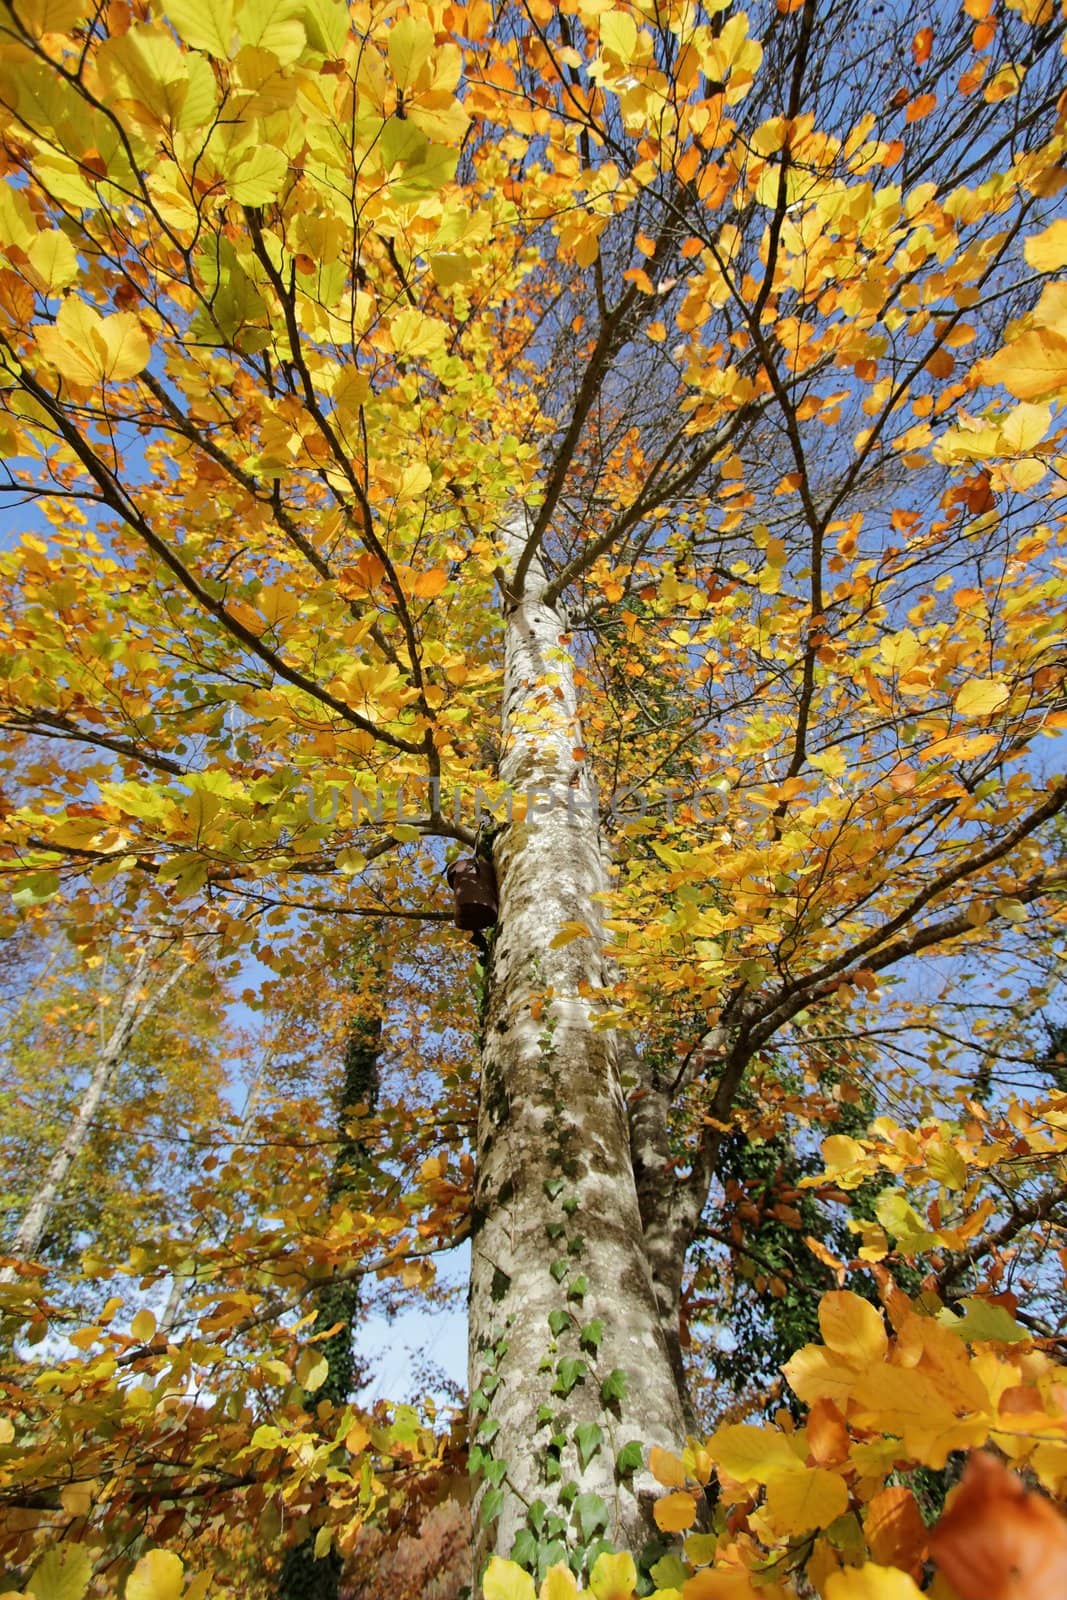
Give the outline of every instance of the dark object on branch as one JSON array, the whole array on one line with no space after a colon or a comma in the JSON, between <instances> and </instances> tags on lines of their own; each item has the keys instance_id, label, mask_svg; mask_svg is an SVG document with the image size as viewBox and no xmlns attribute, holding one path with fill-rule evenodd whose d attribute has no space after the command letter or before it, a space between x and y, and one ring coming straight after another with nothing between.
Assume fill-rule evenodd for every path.
<instances>
[{"instance_id":1,"label":"dark object on branch","mask_svg":"<svg viewBox=\"0 0 1067 1600\"><path fill-rule=\"evenodd\" d=\"M454 919L456 928L468 932L478 932L495 925L498 913L498 899L495 875L491 861L483 854L458 858L447 869L446 876L454 897Z\"/></svg>"}]
</instances>

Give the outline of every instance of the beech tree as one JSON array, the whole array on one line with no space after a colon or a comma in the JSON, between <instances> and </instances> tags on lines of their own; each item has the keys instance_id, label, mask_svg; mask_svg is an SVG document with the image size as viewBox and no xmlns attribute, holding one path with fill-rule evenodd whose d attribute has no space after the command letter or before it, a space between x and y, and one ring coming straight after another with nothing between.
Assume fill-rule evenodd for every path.
<instances>
[{"instance_id":1,"label":"beech tree","mask_svg":"<svg viewBox=\"0 0 1067 1600\"><path fill-rule=\"evenodd\" d=\"M242 1247L256 1264L181 1356L185 1371L223 1359L212 1339L258 1354L263 1387L294 1377L273 1347L320 1277L391 1272L425 1283L433 1251L470 1236L470 1450L478 1575L493 1600L576 1592L772 1596L791 1575L833 1600L913 1595L930 1542L893 1476L990 1442L1054 1493L1065 1484L1057 1328L1027 1329L977 1263L1005 1264L1032 1224L1053 1228L1062 1193L1063 1109L1053 1093L986 1106L916 1067L898 1119L835 1133L835 1093L818 1081L831 1035L835 1086L864 1070L887 1017L932 1067L961 995L960 961L1008 967L1061 916L1064 869L1053 823L1067 802L1054 742L1065 728L1061 399L1067 380L1061 11L1049 0L967 0L918 15L834 0L733 4L336 0L9 0L2 15L1 396L9 500L44 515L3 559L4 708L10 779L0 839L17 908L58 897L88 943L99 896L153 926L192 919L234 959L253 953L280 977L333 956L353 918L413 927L412 961L457 964L443 853L471 856L496 919L467 966L478 991L477 1119L468 1165L450 1159L448 1126L469 1115L470 1073L437 1057L439 1140L407 1194L316 1235L296 1199ZM885 1184L872 1217L851 1219L889 1318L838 1280L784 1374L809 1424L728 1424L702 1442L687 1389L680 1324L687 1252L706 1217L726 1136L767 1140L798 1116L819 1135L825 1187ZM173 1507L206 1470L258 1517L281 1473L298 1543L322 1560L454 1459L409 1417L370 1429L353 1409L286 1398L277 1416L244 1388L210 1438L198 1422L166 1492L112 1488L112 1503ZM962 1506L993 1502L1044 1529L1023 1560L1003 1542L989 1559L1032 1575L1063 1570L1063 1524L988 1461L964 1479ZM95 1475L145 1418L123 1414L112 1374L96 1367ZM909 1301L891 1268L909 1257L938 1257L932 1300ZM962 1600L972 1600L956 1514L933 1549ZM146 1373L176 1372L177 1347L153 1348L154 1321L126 1355ZM176 1556L155 1549L129 1580L177 1594ZM455 987L438 1010L443 1045L473 996ZM55 1468L41 1448L16 1493ZM407 1158L427 1134L404 1114Z\"/></svg>"}]
</instances>

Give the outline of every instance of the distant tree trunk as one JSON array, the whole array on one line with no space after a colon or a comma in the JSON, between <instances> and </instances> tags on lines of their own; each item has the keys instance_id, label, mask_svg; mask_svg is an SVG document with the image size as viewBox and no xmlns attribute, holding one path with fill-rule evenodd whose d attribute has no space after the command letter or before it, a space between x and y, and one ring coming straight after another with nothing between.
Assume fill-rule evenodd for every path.
<instances>
[{"instance_id":1,"label":"distant tree trunk","mask_svg":"<svg viewBox=\"0 0 1067 1600\"><path fill-rule=\"evenodd\" d=\"M360 1139L352 1136L352 1123L359 1107L372 1111L377 1101L382 1027L381 1005L355 1019L346 1040L337 1117L339 1141L327 1191L329 1205L366 1187L366 1148ZM336 1332L318 1347L328 1366L328 1377L315 1392L315 1403L325 1400L339 1407L350 1399L354 1376L354 1327L358 1306L358 1279L326 1283L316 1294L317 1326L324 1329L338 1324ZM337 1600L343 1560L335 1549L316 1559L312 1535L286 1552L278 1578L278 1600ZM382 962L367 940L361 945L382 978Z\"/></svg>"},{"instance_id":2,"label":"distant tree trunk","mask_svg":"<svg viewBox=\"0 0 1067 1600\"><path fill-rule=\"evenodd\" d=\"M656 1532L649 1513L653 1481L643 1472L634 1440L678 1449L685 1436L685 1408L645 1247L616 1036L595 1026L594 990L604 979L602 908L597 898L608 886L594 789L583 761L573 666L560 609L544 602L545 580L536 562L526 578L524 597L507 614L501 779L516 795L530 793L529 813L494 837L501 910L489 969L478 1130L478 1173L473 1215L469 1355L472 1467L483 1476L477 1498L476 1581L489 1554L513 1556L535 1570L567 1558L563 1535L588 1566L601 1540L639 1552Z\"/></svg>"},{"instance_id":3,"label":"distant tree trunk","mask_svg":"<svg viewBox=\"0 0 1067 1600\"><path fill-rule=\"evenodd\" d=\"M115 1024L103 1043L72 1122L48 1164L41 1183L26 1210L12 1240L9 1253L24 1260L33 1260L45 1235L53 1211L64 1190L70 1171L84 1148L99 1108L127 1051L133 1034L160 1004L190 963L184 956L156 988L146 993L144 985L152 957L150 949L142 948L123 987ZM0 1271L0 1284L14 1281L17 1268L11 1264Z\"/></svg>"}]
</instances>

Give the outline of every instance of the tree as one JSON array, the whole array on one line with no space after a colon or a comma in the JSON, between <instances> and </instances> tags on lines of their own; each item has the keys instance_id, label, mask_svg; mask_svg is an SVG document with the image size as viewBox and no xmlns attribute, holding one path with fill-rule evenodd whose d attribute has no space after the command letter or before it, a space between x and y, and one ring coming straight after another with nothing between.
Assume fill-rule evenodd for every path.
<instances>
[{"instance_id":1,"label":"tree","mask_svg":"<svg viewBox=\"0 0 1067 1600\"><path fill-rule=\"evenodd\" d=\"M2 837L19 906L64 894L73 920L103 883L147 917L208 915L219 938L288 974L302 940L349 916L442 922L439 839L493 854L500 909L486 968L471 1230L471 1417L480 1546L543 1572L564 1558L580 1573L617 1545L649 1561L697 1512L688 1481L748 1483L757 1541L813 1534L780 1557L799 1569L867 1480L836 1474L811 1522L771 1493L759 1524L759 1484L728 1449L665 1468L675 1492L655 1510L645 1447L676 1452L690 1422L678 1327L684 1272L744 1083L803 1055L814 1028L859 1035L893 1004L892 976L948 952L1010 951L1026 918L1051 911L1065 874L1052 831L1067 785L1043 772L1041 738L1064 727L1059 399L1065 382L1059 17L1045 0L938 7L929 24L835 0L753 7L640 4L239 4L221 11L187 0L101 10L14 0L4 29L3 404L12 496L41 504L51 525L4 558L7 721L16 778ZM946 1114L901 1156L890 1133L830 1136L822 1156L843 1193L881 1171L939 1161L961 1206L951 1222L887 1201L863 1238L868 1255L971 1248L989 1214L966 1175L976 1151ZM861 1405L860 1359L900 1364L917 1333L882 1275L900 1349L845 1290L830 1294L823 1353L788 1369L802 1403L826 1400L807 1368L841 1355L840 1321L860 1320L845 1392ZM951 983L905 1002L913 1029L951 1013ZM454 786L493 792L502 826L477 830ZM441 1168L433 1231L468 1225ZM938 1386L933 1332L920 1384ZM913 1428L907 1451L939 1453Z\"/></svg>"},{"instance_id":2,"label":"tree","mask_svg":"<svg viewBox=\"0 0 1067 1600\"><path fill-rule=\"evenodd\" d=\"M221 1047L217 1017L212 1017L197 965L203 955L191 940L184 949L169 939L148 941L131 951L117 950L94 972L49 941L47 930L36 930L46 950L43 959L31 958L22 995L10 991L13 1012L5 1032L7 1111L5 1137L6 1185L15 1197L4 1249L14 1259L0 1271L0 1282L14 1282L19 1264L45 1253L67 1262L89 1242L113 1252L117 1238L145 1224L145 1209L159 1204L163 1193L151 1180L167 1168L152 1142L154 1116L184 1112L191 1130L195 1117L213 1110L217 1085L210 1069L195 1071L190 1057L198 1050L209 1064L208 1037ZM191 1109L177 1088L178 1079L201 1103ZM215 1065L221 1077L222 1050L218 1047ZM167 1025L159 1020L170 996ZM127 1197L128 1186L146 1192ZM124 1212L122 1222L107 1213Z\"/></svg>"}]
</instances>

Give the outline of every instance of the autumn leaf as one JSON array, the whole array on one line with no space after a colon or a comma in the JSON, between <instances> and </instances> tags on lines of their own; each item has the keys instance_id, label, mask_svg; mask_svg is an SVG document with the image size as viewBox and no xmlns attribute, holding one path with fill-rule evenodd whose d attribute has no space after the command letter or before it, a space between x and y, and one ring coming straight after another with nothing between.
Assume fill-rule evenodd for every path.
<instances>
[{"instance_id":1,"label":"autumn leaf","mask_svg":"<svg viewBox=\"0 0 1067 1600\"><path fill-rule=\"evenodd\" d=\"M533 1578L515 1563L494 1555L490 1559L482 1583L485 1600L535 1600L535 1587Z\"/></svg>"},{"instance_id":2,"label":"autumn leaf","mask_svg":"<svg viewBox=\"0 0 1067 1600\"><path fill-rule=\"evenodd\" d=\"M957 693L954 702L955 708L962 717L975 718L993 715L1006 704L1010 696L1009 687L997 678L975 678L965 683Z\"/></svg>"},{"instance_id":3,"label":"autumn leaf","mask_svg":"<svg viewBox=\"0 0 1067 1600\"><path fill-rule=\"evenodd\" d=\"M1047 1499L1026 1489L1020 1479L993 1456L980 1451L969 1458L962 1482L952 1495L930 1538L931 1555L963 1600L1049 1600L1067 1593L1067 1522Z\"/></svg>"},{"instance_id":4,"label":"autumn leaf","mask_svg":"<svg viewBox=\"0 0 1067 1600\"><path fill-rule=\"evenodd\" d=\"M653 1515L657 1526L662 1532L677 1533L691 1527L696 1517L696 1502L692 1494L681 1491L662 1497L653 1504Z\"/></svg>"},{"instance_id":5,"label":"autumn leaf","mask_svg":"<svg viewBox=\"0 0 1067 1600\"><path fill-rule=\"evenodd\" d=\"M1017 399L1035 401L1057 397L1067 386L1067 337L1052 328L1026 331L992 356L978 363L974 370L975 379L981 383L1002 385Z\"/></svg>"},{"instance_id":6,"label":"autumn leaf","mask_svg":"<svg viewBox=\"0 0 1067 1600\"><path fill-rule=\"evenodd\" d=\"M156 1548L140 1558L127 1581L124 1600L181 1600L184 1570L182 1560L174 1552Z\"/></svg>"},{"instance_id":7,"label":"autumn leaf","mask_svg":"<svg viewBox=\"0 0 1067 1600\"><path fill-rule=\"evenodd\" d=\"M150 344L135 316L126 312L104 317L77 297L68 297L63 303L54 325L41 327L37 332L37 343L45 359L60 375L76 385L90 387L105 381L121 381L137 374L148 364Z\"/></svg>"},{"instance_id":8,"label":"autumn leaf","mask_svg":"<svg viewBox=\"0 0 1067 1600\"><path fill-rule=\"evenodd\" d=\"M849 1291L836 1291L824 1295L819 1306L819 1325L827 1347L856 1367L866 1367L884 1359L887 1349L887 1340L883 1321L878 1309L868 1301Z\"/></svg>"}]
</instances>

